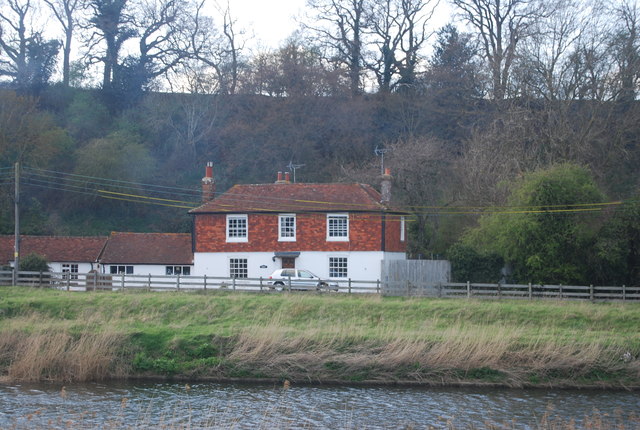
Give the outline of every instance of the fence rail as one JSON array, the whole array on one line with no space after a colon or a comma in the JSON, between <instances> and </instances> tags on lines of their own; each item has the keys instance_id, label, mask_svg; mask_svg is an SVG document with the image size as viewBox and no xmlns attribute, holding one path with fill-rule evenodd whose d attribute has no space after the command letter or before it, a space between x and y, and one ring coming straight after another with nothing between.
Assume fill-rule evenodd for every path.
<instances>
[{"instance_id":1,"label":"fence rail","mask_svg":"<svg viewBox=\"0 0 640 430\"><path fill-rule=\"evenodd\" d=\"M608 301L625 301L640 300L640 286L577 286L561 285L462 283L445 283L431 284L412 281L367 281L347 279L330 282L338 289L327 288L319 291L346 293L365 293L391 296L493 299L546 299ZM254 292L270 292L302 290L307 288L295 285L295 281L287 280L282 288L272 285L267 278L233 278L206 276L109 274L91 273L32 272L20 271L17 278L18 285L52 288L73 291L113 290L186 291L227 290ZM11 285L13 281L13 271L0 271L0 285Z\"/></svg>"},{"instance_id":2,"label":"fence rail","mask_svg":"<svg viewBox=\"0 0 640 430\"><path fill-rule=\"evenodd\" d=\"M36 272L20 271L17 280L17 285L63 289L70 291L114 290L182 291L203 291L215 289L256 292L271 292L305 290L317 291L315 287L297 285L295 280L284 280L284 286L273 285L268 278L237 278L205 276L111 274L102 274L94 272L84 274L80 273L56 272ZM376 294L382 293L380 280L368 281L347 279L345 280L331 280L331 286L318 289L322 292L363 293ZM12 271L0 271L0 285L9 285L13 283Z\"/></svg>"}]
</instances>

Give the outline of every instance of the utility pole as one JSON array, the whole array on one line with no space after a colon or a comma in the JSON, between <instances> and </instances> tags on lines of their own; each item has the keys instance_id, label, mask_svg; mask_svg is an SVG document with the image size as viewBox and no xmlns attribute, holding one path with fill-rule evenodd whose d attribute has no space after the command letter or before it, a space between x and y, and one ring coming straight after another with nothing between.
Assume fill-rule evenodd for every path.
<instances>
[{"instance_id":1,"label":"utility pole","mask_svg":"<svg viewBox=\"0 0 640 430\"><path fill-rule=\"evenodd\" d=\"M15 243L14 246L14 259L13 282L14 286L18 284L18 273L20 266L20 228L19 211L20 189L20 163L16 161L15 166L15 195L14 199L15 205L15 211L14 224L15 228L14 233L15 237L14 238Z\"/></svg>"}]
</instances>

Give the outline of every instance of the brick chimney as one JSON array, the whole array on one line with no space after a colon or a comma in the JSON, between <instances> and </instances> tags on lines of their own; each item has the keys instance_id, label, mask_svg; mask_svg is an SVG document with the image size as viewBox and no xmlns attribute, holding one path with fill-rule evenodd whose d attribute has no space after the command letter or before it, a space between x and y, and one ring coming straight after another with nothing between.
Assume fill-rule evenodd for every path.
<instances>
[{"instance_id":1,"label":"brick chimney","mask_svg":"<svg viewBox=\"0 0 640 430\"><path fill-rule=\"evenodd\" d=\"M215 196L216 187L215 180L213 177L213 162L208 162L206 166L205 175L202 179L201 186L202 184L202 202L207 202L213 199Z\"/></svg>"},{"instance_id":2,"label":"brick chimney","mask_svg":"<svg viewBox=\"0 0 640 430\"><path fill-rule=\"evenodd\" d=\"M289 184L290 182L291 184L290 177L290 172L285 172L285 183Z\"/></svg>"},{"instance_id":3,"label":"brick chimney","mask_svg":"<svg viewBox=\"0 0 640 430\"><path fill-rule=\"evenodd\" d=\"M275 183L276 184L285 184L288 182L288 178L287 176L287 180L284 180L283 177L283 173L284 172L278 171L277 175L277 179ZM288 175L288 173L286 174Z\"/></svg>"},{"instance_id":4,"label":"brick chimney","mask_svg":"<svg viewBox=\"0 0 640 430\"><path fill-rule=\"evenodd\" d=\"M389 204L391 200L391 189L393 177L391 175L389 168L385 168L384 173L381 177L381 203L385 204Z\"/></svg>"}]
</instances>

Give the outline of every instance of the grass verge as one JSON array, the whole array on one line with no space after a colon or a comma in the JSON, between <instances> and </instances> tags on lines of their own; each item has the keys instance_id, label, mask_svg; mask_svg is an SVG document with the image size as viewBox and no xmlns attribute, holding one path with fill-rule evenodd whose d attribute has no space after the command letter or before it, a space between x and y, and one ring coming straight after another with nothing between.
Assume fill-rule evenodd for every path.
<instances>
[{"instance_id":1,"label":"grass verge","mask_svg":"<svg viewBox=\"0 0 640 430\"><path fill-rule=\"evenodd\" d=\"M495 384L509 386L565 386L640 387L640 303L601 303L546 301L493 301L389 298L327 294L248 294L225 292L189 293L107 292L76 293L19 287L0 287L0 373L5 381L82 381L134 377L155 377L201 379L275 379L305 382L452 384Z\"/></svg>"}]
</instances>

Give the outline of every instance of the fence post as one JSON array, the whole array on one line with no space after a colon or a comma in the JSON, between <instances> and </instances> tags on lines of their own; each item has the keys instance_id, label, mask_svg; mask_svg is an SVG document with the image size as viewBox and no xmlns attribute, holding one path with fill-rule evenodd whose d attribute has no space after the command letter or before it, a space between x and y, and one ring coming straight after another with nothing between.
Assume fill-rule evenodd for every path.
<instances>
[{"instance_id":1,"label":"fence post","mask_svg":"<svg viewBox=\"0 0 640 430\"><path fill-rule=\"evenodd\" d=\"M379 294L380 292L380 281L378 278L376 281L376 293Z\"/></svg>"},{"instance_id":2,"label":"fence post","mask_svg":"<svg viewBox=\"0 0 640 430\"><path fill-rule=\"evenodd\" d=\"M501 285L500 281L497 285L498 293L498 297L500 300L502 296L501 291Z\"/></svg>"},{"instance_id":3,"label":"fence post","mask_svg":"<svg viewBox=\"0 0 640 430\"><path fill-rule=\"evenodd\" d=\"M259 279L260 292L264 291L263 290L263 278L261 275Z\"/></svg>"},{"instance_id":4,"label":"fence post","mask_svg":"<svg viewBox=\"0 0 640 430\"><path fill-rule=\"evenodd\" d=\"M236 278L235 275L232 279L232 288L234 292L236 289Z\"/></svg>"},{"instance_id":5,"label":"fence post","mask_svg":"<svg viewBox=\"0 0 640 430\"><path fill-rule=\"evenodd\" d=\"M291 292L291 276L288 276L287 287L289 292Z\"/></svg>"},{"instance_id":6,"label":"fence post","mask_svg":"<svg viewBox=\"0 0 640 430\"><path fill-rule=\"evenodd\" d=\"M39 288L42 288L43 286L43 273L41 270L39 273Z\"/></svg>"},{"instance_id":7,"label":"fence post","mask_svg":"<svg viewBox=\"0 0 640 430\"><path fill-rule=\"evenodd\" d=\"M594 287L592 283L590 286L590 301L593 302L594 300Z\"/></svg>"},{"instance_id":8,"label":"fence post","mask_svg":"<svg viewBox=\"0 0 640 430\"><path fill-rule=\"evenodd\" d=\"M626 287L623 283L622 288L622 293L623 301L627 300L626 299Z\"/></svg>"},{"instance_id":9,"label":"fence post","mask_svg":"<svg viewBox=\"0 0 640 430\"><path fill-rule=\"evenodd\" d=\"M204 290L206 293L207 287L207 276L205 273L204 278Z\"/></svg>"},{"instance_id":10,"label":"fence post","mask_svg":"<svg viewBox=\"0 0 640 430\"><path fill-rule=\"evenodd\" d=\"M471 296L471 288L470 281L467 281L467 298L470 298Z\"/></svg>"},{"instance_id":11,"label":"fence post","mask_svg":"<svg viewBox=\"0 0 640 430\"><path fill-rule=\"evenodd\" d=\"M176 286L178 292L180 289L180 274L178 274L176 280Z\"/></svg>"},{"instance_id":12,"label":"fence post","mask_svg":"<svg viewBox=\"0 0 640 430\"><path fill-rule=\"evenodd\" d=\"M438 298L442 298L442 284L440 281L438 284Z\"/></svg>"},{"instance_id":13,"label":"fence post","mask_svg":"<svg viewBox=\"0 0 640 430\"><path fill-rule=\"evenodd\" d=\"M528 284L528 294L530 301L532 298L532 285L530 281Z\"/></svg>"},{"instance_id":14,"label":"fence post","mask_svg":"<svg viewBox=\"0 0 640 430\"><path fill-rule=\"evenodd\" d=\"M561 283L559 286L559 298L562 299L563 297L563 287Z\"/></svg>"},{"instance_id":15,"label":"fence post","mask_svg":"<svg viewBox=\"0 0 640 430\"><path fill-rule=\"evenodd\" d=\"M352 283L351 278L348 278L348 293L351 294L352 290Z\"/></svg>"},{"instance_id":16,"label":"fence post","mask_svg":"<svg viewBox=\"0 0 640 430\"><path fill-rule=\"evenodd\" d=\"M149 272L148 277L148 281L147 290L150 291L151 289L151 275Z\"/></svg>"},{"instance_id":17,"label":"fence post","mask_svg":"<svg viewBox=\"0 0 640 430\"><path fill-rule=\"evenodd\" d=\"M70 277L71 279L70 271L67 275L67 283L66 288L67 292L70 291Z\"/></svg>"},{"instance_id":18,"label":"fence post","mask_svg":"<svg viewBox=\"0 0 640 430\"><path fill-rule=\"evenodd\" d=\"M125 276L127 276L123 273L122 272L121 284L121 288L124 293L125 290Z\"/></svg>"},{"instance_id":19,"label":"fence post","mask_svg":"<svg viewBox=\"0 0 640 430\"><path fill-rule=\"evenodd\" d=\"M94 291L97 291L97 280L98 276L97 269L94 273L93 280L93 285Z\"/></svg>"}]
</instances>

